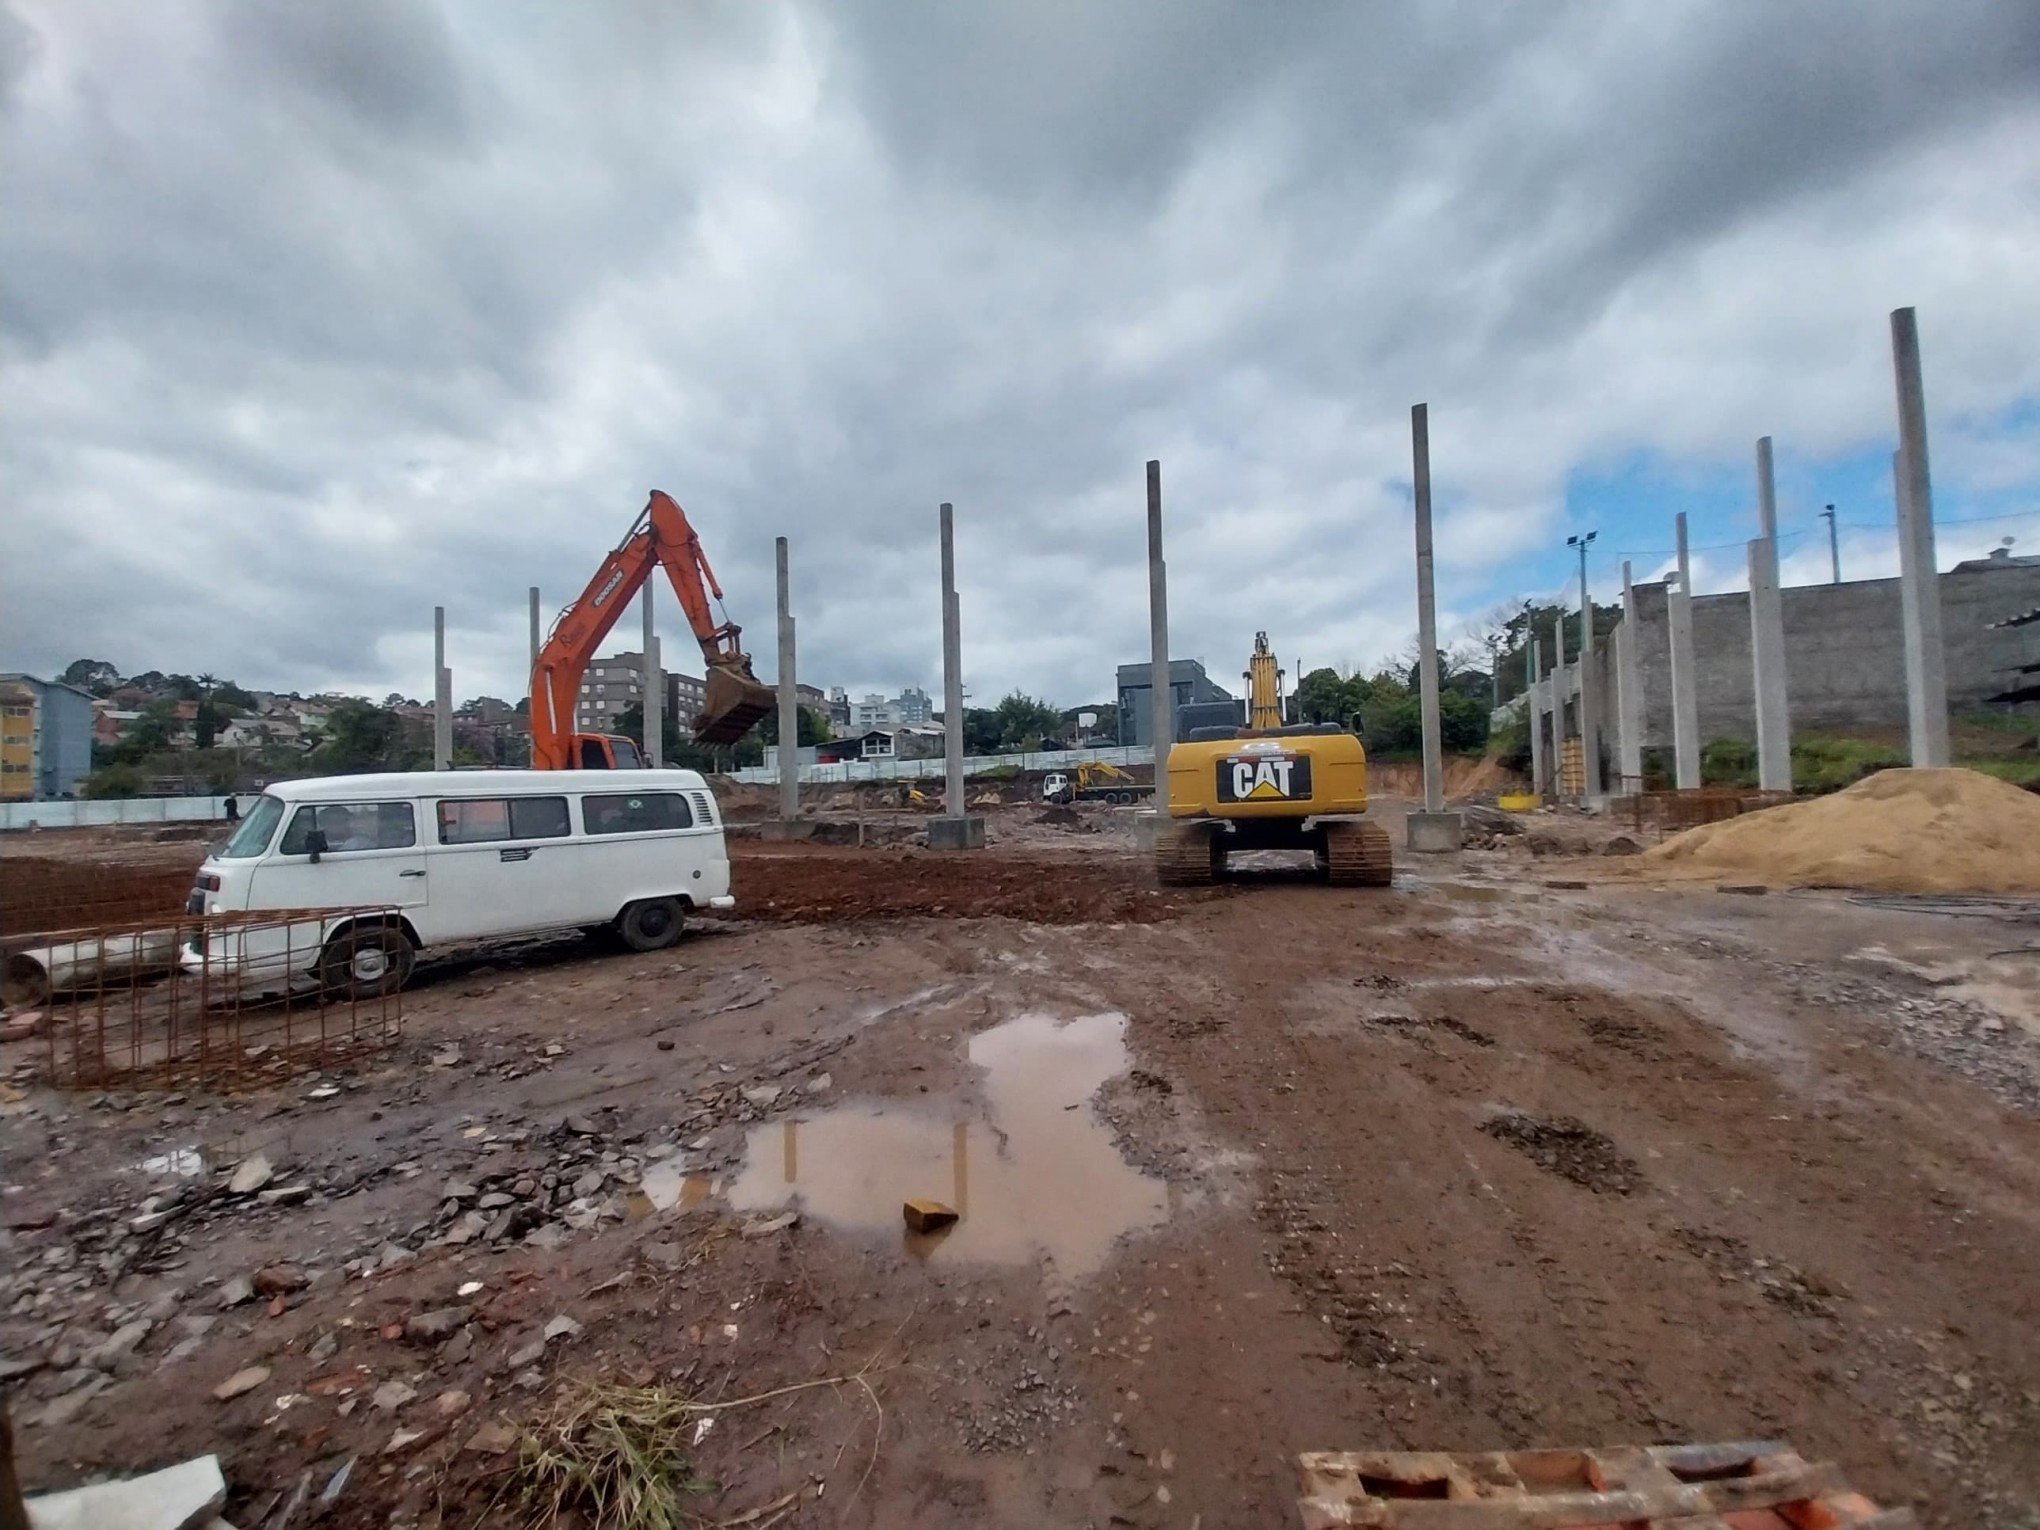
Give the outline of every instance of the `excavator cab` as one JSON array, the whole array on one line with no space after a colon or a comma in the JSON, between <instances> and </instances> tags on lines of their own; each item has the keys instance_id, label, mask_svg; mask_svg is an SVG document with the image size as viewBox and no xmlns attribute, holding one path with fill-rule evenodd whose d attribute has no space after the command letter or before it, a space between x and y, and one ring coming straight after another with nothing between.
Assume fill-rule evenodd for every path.
<instances>
[{"instance_id":1,"label":"excavator cab","mask_svg":"<svg viewBox=\"0 0 2040 1530\"><path fill-rule=\"evenodd\" d=\"M635 743L628 736L578 733L572 736L574 769L640 769L644 762Z\"/></svg>"}]
</instances>

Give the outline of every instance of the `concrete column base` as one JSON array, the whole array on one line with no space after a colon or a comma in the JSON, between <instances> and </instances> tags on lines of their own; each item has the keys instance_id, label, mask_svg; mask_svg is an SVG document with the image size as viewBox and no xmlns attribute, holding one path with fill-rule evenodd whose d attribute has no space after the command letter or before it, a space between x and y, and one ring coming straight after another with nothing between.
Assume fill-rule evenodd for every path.
<instances>
[{"instance_id":1,"label":"concrete column base","mask_svg":"<svg viewBox=\"0 0 2040 1530\"><path fill-rule=\"evenodd\" d=\"M1463 848L1463 821L1461 813L1450 811L1434 812L1411 812L1407 818L1407 846L1411 851L1421 853L1456 853Z\"/></svg>"},{"instance_id":2,"label":"concrete column base","mask_svg":"<svg viewBox=\"0 0 2040 1530\"><path fill-rule=\"evenodd\" d=\"M981 816L933 817L928 820L926 830L928 847L932 849L960 850L965 849L983 849L986 844L986 820Z\"/></svg>"},{"instance_id":3,"label":"concrete column base","mask_svg":"<svg viewBox=\"0 0 2040 1530\"><path fill-rule=\"evenodd\" d=\"M817 827L813 820L791 819L773 819L760 822L757 827L757 838L770 841L794 841L812 839Z\"/></svg>"},{"instance_id":4,"label":"concrete column base","mask_svg":"<svg viewBox=\"0 0 2040 1530\"><path fill-rule=\"evenodd\" d=\"M1144 850L1151 850L1156 841L1161 827L1166 818L1165 814L1153 809L1142 809L1133 814L1133 825L1137 845Z\"/></svg>"}]
</instances>

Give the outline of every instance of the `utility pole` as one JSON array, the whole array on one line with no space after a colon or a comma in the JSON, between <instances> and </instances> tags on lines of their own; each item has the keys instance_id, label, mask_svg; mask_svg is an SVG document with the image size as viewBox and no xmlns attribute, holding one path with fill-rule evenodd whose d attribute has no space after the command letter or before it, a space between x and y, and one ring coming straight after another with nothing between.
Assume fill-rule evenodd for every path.
<instances>
[{"instance_id":1,"label":"utility pole","mask_svg":"<svg viewBox=\"0 0 2040 1530\"><path fill-rule=\"evenodd\" d=\"M1831 558L1831 583L1838 586L1842 581L1841 567L1839 558L1838 537L1835 504L1827 504L1821 514L1828 524Z\"/></svg>"},{"instance_id":2,"label":"utility pole","mask_svg":"<svg viewBox=\"0 0 2040 1530\"><path fill-rule=\"evenodd\" d=\"M1601 794L1602 782L1594 710L1589 698L1591 673L1588 664L1593 648L1593 610L1588 591L1587 572L1588 548L1596 538L1597 532L1589 531L1581 535L1568 538L1568 545L1577 547L1579 553L1581 632L1578 675L1579 689L1578 717L1583 759L1582 784L1584 798L1591 799Z\"/></svg>"}]
</instances>

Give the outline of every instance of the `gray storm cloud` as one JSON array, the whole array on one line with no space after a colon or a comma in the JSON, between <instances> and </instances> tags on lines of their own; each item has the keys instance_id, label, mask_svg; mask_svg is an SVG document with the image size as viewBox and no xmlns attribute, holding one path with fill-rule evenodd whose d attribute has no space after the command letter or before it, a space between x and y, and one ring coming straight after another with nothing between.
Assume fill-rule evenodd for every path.
<instances>
[{"instance_id":1,"label":"gray storm cloud","mask_svg":"<svg viewBox=\"0 0 2040 1530\"><path fill-rule=\"evenodd\" d=\"M0 16L0 329L7 666L50 671L80 654L284 686L426 691L431 605L449 606L462 693L522 691L524 587L571 596L655 485L689 506L743 623L769 631L772 537L793 537L806 677L858 686L930 682L937 668L934 505L957 502L971 690L1024 688L1069 704L1109 694L1112 664L1144 652L1142 462L1165 460L1177 646L1228 674L1259 627L1308 662L1364 663L1400 648L1410 627L1406 406L1432 403L1445 607L1462 619L1513 588L1559 527L1567 474L1632 453L1735 462L1767 430L1821 452L1860 449L1890 429L1883 312L1913 302L1928 316L1935 408L1957 419L2040 397L2040 261L2040 10L1999 4L1320 7L862 4L796 7L16 3ZM1976 472L2005 472L2005 442L1980 442Z\"/></svg>"}]
</instances>

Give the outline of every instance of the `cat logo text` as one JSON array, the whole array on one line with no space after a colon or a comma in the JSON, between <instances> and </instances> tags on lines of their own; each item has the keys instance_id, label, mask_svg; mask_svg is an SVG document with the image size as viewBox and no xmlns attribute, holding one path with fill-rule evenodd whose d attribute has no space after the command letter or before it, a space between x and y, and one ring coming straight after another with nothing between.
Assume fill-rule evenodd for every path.
<instances>
[{"instance_id":1,"label":"cat logo text","mask_svg":"<svg viewBox=\"0 0 2040 1530\"><path fill-rule=\"evenodd\" d=\"M1308 799L1311 793L1309 757L1289 753L1257 752L1221 758L1217 764L1217 796L1222 803L1283 802Z\"/></svg>"}]
</instances>

